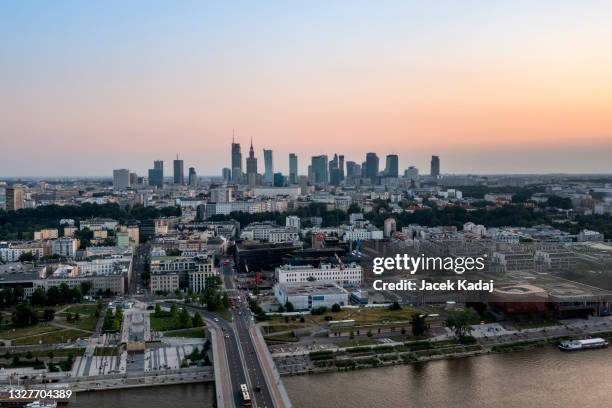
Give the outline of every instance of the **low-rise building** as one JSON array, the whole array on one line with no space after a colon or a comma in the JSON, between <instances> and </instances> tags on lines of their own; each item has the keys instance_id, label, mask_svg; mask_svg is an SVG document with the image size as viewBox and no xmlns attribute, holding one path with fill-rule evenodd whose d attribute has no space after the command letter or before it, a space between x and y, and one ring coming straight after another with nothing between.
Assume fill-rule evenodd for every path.
<instances>
[{"instance_id":1,"label":"low-rise building","mask_svg":"<svg viewBox=\"0 0 612 408\"><path fill-rule=\"evenodd\" d=\"M274 293L277 300L282 306L288 303L292 304L295 310L302 311L316 309L322 307L331 308L335 303L341 306L348 305L349 299L349 292L333 282L308 282L304 283L277 283L274 287Z\"/></svg>"},{"instance_id":2,"label":"low-rise building","mask_svg":"<svg viewBox=\"0 0 612 408\"><path fill-rule=\"evenodd\" d=\"M275 278L277 282L282 284L287 283L299 283L317 281L329 281L337 283L341 285L361 285L362 281L362 267L354 263L342 265L322 264L317 268L310 265L286 265L280 266L275 269Z\"/></svg>"}]
</instances>

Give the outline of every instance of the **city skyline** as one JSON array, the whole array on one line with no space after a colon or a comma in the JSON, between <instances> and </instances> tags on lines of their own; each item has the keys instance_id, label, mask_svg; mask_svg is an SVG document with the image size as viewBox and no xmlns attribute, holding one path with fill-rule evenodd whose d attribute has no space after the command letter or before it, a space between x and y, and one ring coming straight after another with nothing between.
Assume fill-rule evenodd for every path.
<instances>
[{"instance_id":1,"label":"city skyline","mask_svg":"<svg viewBox=\"0 0 612 408\"><path fill-rule=\"evenodd\" d=\"M275 168L288 174L288 153L309 157L338 151L358 162L368 151L399 154L401 169L411 165L427 169L431 154L445 157L444 173L612 173L612 103L612 61L606 39L612 37L612 3L543 2L525 5L497 2L475 2L468 6L447 2L425 3L388 1L373 7L369 2L354 2L349 9L340 3L318 2L301 5L244 2L238 5L186 2L171 7L160 3L79 3L56 2L52 5L7 2L0 18L3 43L0 106L0 132L4 146L0 154L0 176L103 176L114 168L134 168L140 175L149 169L151 158L162 157L169 163L176 151L202 175L215 175L227 165L227 143L235 127L237 141L246 146L251 136L257 142L256 154L263 166L262 147L273 149ZM305 160L300 160L300 173L305 173Z\"/></svg>"}]
</instances>

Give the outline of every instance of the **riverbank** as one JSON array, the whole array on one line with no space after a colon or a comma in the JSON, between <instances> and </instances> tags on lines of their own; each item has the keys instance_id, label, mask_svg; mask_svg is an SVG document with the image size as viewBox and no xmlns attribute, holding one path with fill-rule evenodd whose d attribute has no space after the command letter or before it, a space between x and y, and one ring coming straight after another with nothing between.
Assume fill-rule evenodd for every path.
<instances>
[{"instance_id":1,"label":"riverbank","mask_svg":"<svg viewBox=\"0 0 612 408\"><path fill-rule=\"evenodd\" d=\"M342 348L309 352L308 354L276 356L275 361L280 373L284 376L329 373L407 364L420 363L437 360L465 358L498 353L502 354L529 350L550 345L558 345L560 341L572 338L571 336L560 336L551 335L539 338L532 337L512 342L502 341L497 343L488 341L485 345L472 337L467 337L462 340L428 341L405 342L379 345ZM599 332L593 331L592 335L612 339L612 332Z\"/></svg>"},{"instance_id":2,"label":"riverbank","mask_svg":"<svg viewBox=\"0 0 612 408\"><path fill-rule=\"evenodd\" d=\"M540 349L507 354L493 353L474 358L447 359L367 370L326 373L317 375L287 377L283 380L295 407L346 408L352 407L381 406L388 408L418 407L423 408L496 408L502 406L509 408L537 407L542 408L576 407L587 408L598 408L609 406L609 388L608 379L612 373L612 367L609 363L612 356L612 348L573 353L562 353L551 345Z\"/></svg>"}]
</instances>

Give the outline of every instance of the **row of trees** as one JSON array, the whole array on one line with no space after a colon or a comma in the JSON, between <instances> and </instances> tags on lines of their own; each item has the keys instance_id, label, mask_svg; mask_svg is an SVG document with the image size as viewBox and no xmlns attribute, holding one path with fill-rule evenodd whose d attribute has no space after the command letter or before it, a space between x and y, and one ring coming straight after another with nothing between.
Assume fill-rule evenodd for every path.
<instances>
[{"instance_id":1,"label":"row of trees","mask_svg":"<svg viewBox=\"0 0 612 408\"><path fill-rule=\"evenodd\" d=\"M80 220L95 217L110 218L115 219L123 223L134 220L140 221L148 219L171 216L181 216L181 209L177 206L160 209L138 205L122 208L117 203L107 204L94 204L86 203L78 206L65 206L49 205L9 212L0 209L0 239L29 239L33 236L33 232L42 228L57 227L59 220L66 218Z\"/></svg>"},{"instance_id":2,"label":"row of trees","mask_svg":"<svg viewBox=\"0 0 612 408\"><path fill-rule=\"evenodd\" d=\"M35 310L31 305L24 303L17 305L15 309L12 314L11 319L12 324L16 327L22 327L34 325L41 321L52 321L55 317L55 313L54 309L49 308L42 311L42 313ZM1 318L0 321L1 324Z\"/></svg>"},{"instance_id":3,"label":"row of trees","mask_svg":"<svg viewBox=\"0 0 612 408\"><path fill-rule=\"evenodd\" d=\"M63 283L57 287L53 286L46 290L44 288L40 287L35 290L30 299L30 303L34 306L49 306L76 303L80 302L83 298L83 296L89 293L92 287L91 282L86 281L71 288L65 283Z\"/></svg>"},{"instance_id":4,"label":"row of trees","mask_svg":"<svg viewBox=\"0 0 612 408\"><path fill-rule=\"evenodd\" d=\"M178 329L185 329L195 327L200 327L204 325L203 317L197 311L192 318L185 306L179 310L176 303L173 303L169 312L162 310L159 304L155 305L154 317L161 318L171 318L171 330Z\"/></svg>"},{"instance_id":5,"label":"row of trees","mask_svg":"<svg viewBox=\"0 0 612 408\"><path fill-rule=\"evenodd\" d=\"M114 312L110 308L106 310L103 323L103 331L108 332L118 332L121 330L121 326L123 318L123 311L121 307L117 306Z\"/></svg>"}]
</instances>

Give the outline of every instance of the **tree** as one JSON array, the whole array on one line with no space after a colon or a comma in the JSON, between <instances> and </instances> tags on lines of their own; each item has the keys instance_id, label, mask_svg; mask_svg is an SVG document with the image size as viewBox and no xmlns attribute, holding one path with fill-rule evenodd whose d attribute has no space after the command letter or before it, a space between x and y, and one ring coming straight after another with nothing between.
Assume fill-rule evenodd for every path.
<instances>
[{"instance_id":1,"label":"tree","mask_svg":"<svg viewBox=\"0 0 612 408\"><path fill-rule=\"evenodd\" d=\"M38 318L36 313L29 304L19 304L16 308L12 315L12 321L14 325L18 327L22 327L36 324L38 322Z\"/></svg>"},{"instance_id":2,"label":"tree","mask_svg":"<svg viewBox=\"0 0 612 408\"><path fill-rule=\"evenodd\" d=\"M333 313L337 313L341 311L341 308L339 304L335 303L334 303L331 308L331 312Z\"/></svg>"},{"instance_id":3,"label":"tree","mask_svg":"<svg viewBox=\"0 0 612 408\"><path fill-rule=\"evenodd\" d=\"M426 315L419 313L413 313L411 319L412 333L414 336L418 336L422 335L426 332L427 328L426 319Z\"/></svg>"},{"instance_id":4,"label":"tree","mask_svg":"<svg viewBox=\"0 0 612 408\"><path fill-rule=\"evenodd\" d=\"M285 305L285 310L290 313L295 311L294 306L291 302L287 301Z\"/></svg>"},{"instance_id":5,"label":"tree","mask_svg":"<svg viewBox=\"0 0 612 408\"><path fill-rule=\"evenodd\" d=\"M465 310L455 311L449 312L446 322L446 325L455 332L456 337L460 338L466 336L471 330L470 324L476 324L481 320L478 314L473 308L466 308Z\"/></svg>"},{"instance_id":6,"label":"tree","mask_svg":"<svg viewBox=\"0 0 612 408\"><path fill-rule=\"evenodd\" d=\"M30 300L31 304L35 306L42 306L46 304L47 304L47 297L44 288L40 287L38 287L33 293Z\"/></svg>"},{"instance_id":7,"label":"tree","mask_svg":"<svg viewBox=\"0 0 612 408\"><path fill-rule=\"evenodd\" d=\"M18 259L19 262L32 262L34 261L34 257L32 253L33 252L25 252L21 254Z\"/></svg>"},{"instance_id":8,"label":"tree","mask_svg":"<svg viewBox=\"0 0 612 408\"><path fill-rule=\"evenodd\" d=\"M162 313L161 305L157 304L155 306L154 316L157 317L161 317Z\"/></svg>"},{"instance_id":9,"label":"tree","mask_svg":"<svg viewBox=\"0 0 612 408\"><path fill-rule=\"evenodd\" d=\"M85 281L80 284L80 289L83 295L88 295L89 293L92 288L92 283L89 281Z\"/></svg>"},{"instance_id":10,"label":"tree","mask_svg":"<svg viewBox=\"0 0 612 408\"><path fill-rule=\"evenodd\" d=\"M203 321L202 317L199 312L196 312L192 320L193 326L196 327L200 327L204 325L204 321Z\"/></svg>"},{"instance_id":11,"label":"tree","mask_svg":"<svg viewBox=\"0 0 612 408\"><path fill-rule=\"evenodd\" d=\"M398 301L394 301L389 307L389 310L398 311L396 310L401 310L402 307L401 306Z\"/></svg>"},{"instance_id":12,"label":"tree","mask_svg":"<svg viewBox=\"0 0 612 408\"><path fill-rule=\"evenodd\" d=\"M48 308L44 310L43 315L43 319L48 322L54 320L55 316L55 310L50 308Z\"/></svg>"},{"instance_id":13,"label":"tree","mask_svg":"<svg viewBox=\"0 0 612 408\"><path fill-rule=\"evenodd\" d=\"M181 328L191 328L193 324L192 321L191 317L188 311L185 307L181 309L181 310L179 318Z\"/></svg>"},{"instance_id":14,"label":"tree","mask_svg":"<svg viewBox=\"0 0 612 408\"><path fill-rule=\"evenodd\" d=\"M367 334L368 335L366 336L371 338L373 335L372 331L370 330L368 330Z\"/></svg>"},{"instance_id":15,"label":"tree","mask_svg":"<svg viewBox=\"0 0 612 408\"><path fill-rule=\"evenodd\" d=\"M179 317L178 308L176 303L172 303L170 311L170 314L172 318L177 318Z\"/></svg>"}]
</instances>

